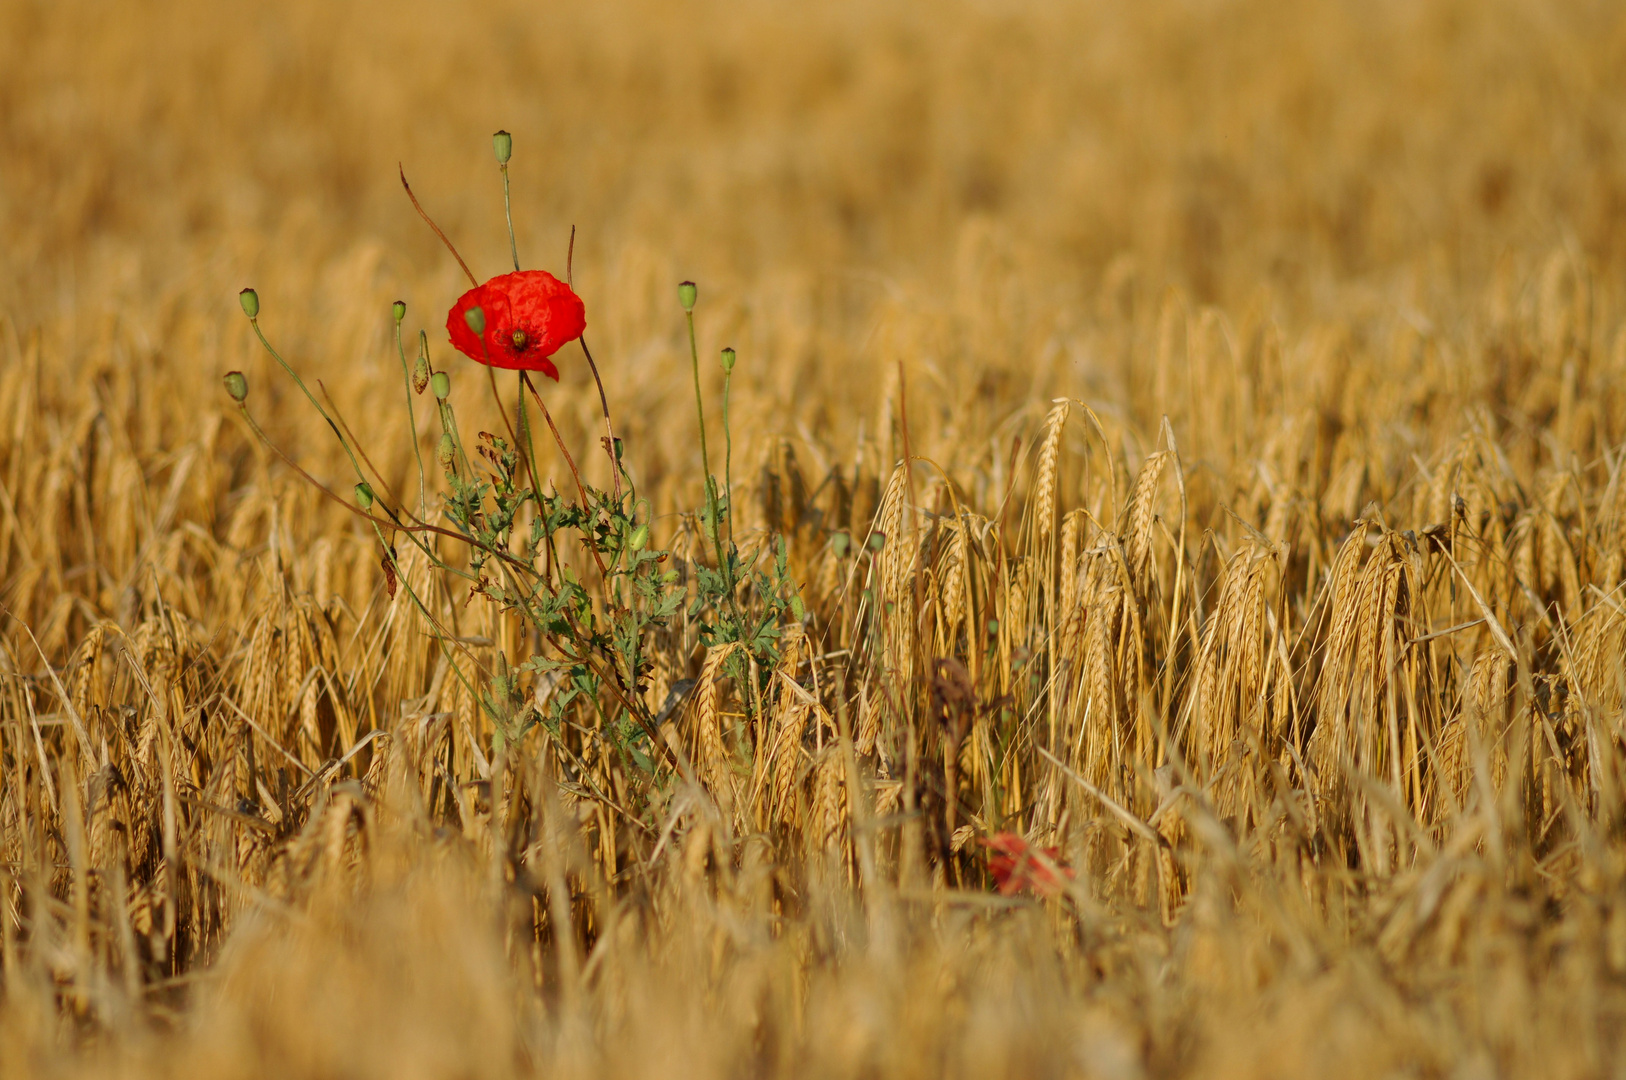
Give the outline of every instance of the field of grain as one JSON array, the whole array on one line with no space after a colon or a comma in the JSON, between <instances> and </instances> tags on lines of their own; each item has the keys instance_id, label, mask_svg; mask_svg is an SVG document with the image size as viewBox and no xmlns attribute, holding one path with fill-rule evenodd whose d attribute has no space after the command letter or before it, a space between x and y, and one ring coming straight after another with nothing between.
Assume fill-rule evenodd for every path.
<instances>
[{"instance_id":1,"label":"field of grain","mask_svg":"<svg viewBox=\"0 0 1626 1080\"><path fill-rule=\"evenodd\" d=\"M0 0L0 1076L33 1077L1595 1077L1626 1068L1626 14L1594 0L1266 0L713 2L222 4ZM462 541L448 485L502 476L502 439L550 493L613 488L598 391L576 343L538 388L560 437L446 342L446 311L469 283L402 193L398 168L481 280L511 268L493 131L512 131L514 247L523 265L573 275L636 504L583 517L598 539L529 545L534 502L485 550ZM408 385L421 327L460 431ZM501 599L518 580L581 604L537 619ZM586 634L670 601L632 637ZM698 281L692 366L679 281ZM229 370L247 378L242 410L221 383ZM259 343L256 324L312 396Z\"/></svg>"}]
</instances>

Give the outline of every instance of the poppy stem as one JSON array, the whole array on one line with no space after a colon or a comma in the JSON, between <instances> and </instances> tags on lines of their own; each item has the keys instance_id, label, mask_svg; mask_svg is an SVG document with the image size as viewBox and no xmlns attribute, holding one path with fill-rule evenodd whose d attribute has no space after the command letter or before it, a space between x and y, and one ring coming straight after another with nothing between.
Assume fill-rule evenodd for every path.
<instances>
[{"instance_id":1,"label":"poppy stem","mask_svg":"<svg viewBox=\"0 0 1626 1080\"><path fill-rule=\"evenodd\" d=\"M515 452L522 458L533 491L537 491L537 480L530 468L529 458L525 457L521 444L504 406L495 380L494 367L488 363L484 365L488 374L488 379L494 402L502 418Z\"/></svg>"},{"instance_id":2,"label":"poppy stem","mask_svg":"<svg viewBox=\"0 0 1626 1080\"><path fill-rule=\"evenodd\" d=\"M257 318L250 318L250 325L264 348L293 380L317 412L328 425L343 448L352 465L358 481L365 481L366 477L348 440L329 414L317 400L301 377L271 344L258 323Z\"/></svg>"},{"instance_id":3,"label":"poppy stem","mask_svg":"<svg viewBox=\"0 0 1626 1080\"><path fill-rule=\"evenodd\" d=\"M596 383L601 402L607 435L606 449L611 461L614 496L619 510L622 497L621 474L619 458L616 452L616 443L605 391L602 381L583 334L578 339Z\"/></svg>"},{"instance_id":4,"label":"poppy stem","mask_svg":"<svg viewBox=\"0 0 1626 1080\"><path fill-rule=\"evenodd\" d=\"M412 191L404 173L404 167L398 163L398 169L403 187L417 212L452 254L468 278L472 286L478 287L479 283L446 235L424 210Z\"/></svg>"},{"instance_id":5,"label":"poppy stem","mask_svg":"<svg viewBox=\"0 0 1626 1080\"><path fill-rule=\"evenodd\" d=\"M725 469L724 488L728 510L728 531L730 544L734 544L733 525L733 512L731 467L732 443L729 409L732 370L725 370L722 400L722 421L724 425L725 445Z\"/></svg>"},{"instance_id":6,"label":"poppy stem","mask_svg":"<svg viewBox=\"0 0 1626 1080\"><path fill-rule=\"evenodd\" d=\"M522 444L518 449L526 458L532 485L532 489L538 506L540 506L541 494L535 460L535 454L529 419L524 401L523 386L523 373L516 389L516 407L518 415L518 432Z\"/></svg>"},{"instance_id":7,"label":"poppy stem","mask_svg":"<svg viewBox=\"0 0 1626 1080\"><path fill-rule=\"evenodd\" d=\"M710 514L712 536L718 562L718 570L724 579L725 586L731 599L733 594L733 581L730 567L723 551L720 519L715 481L710 469L703 406L703 401L698 368L698 355L693 312L691 307L686 313L691 352L692 368L708 509Z\"/></svg>"},{"instance_id":8,"label":"poppy stem","mask_svg":"<svg viewBox=\"0 0 1626 1080\"><path fill-rule=\"evenodd\" d=\"M517 273L520 269L520 265L517 255L517 249L511 211L510 184L508 165L505 161L500 166L503 182L505 213L510 242L512 262Z\"/></svg>"},{"instance_id":9,"label":"poppy stem","mask_svg":"<svg viewBox=\"0 0 1626 1080\"><path fill-rule=\"evenodd\" d=\"M707 443L703 407L703 400L698 370L698 356L693 313L691 309L686 314L688 333L691 349L692 366L703 467L708 478L710 477L709 454Z\"/></svg>"},{"instance_id":10,"label":"poppy stem","mask_svg":"<svg viewBox=\"0 0 1626 1080\"><path fill-rule=\"evenodd\" d=\"M400 322L395 325L398 353L401 362L412 441L420 479L420 496L419 513L423 512L427 505L426 490L426 477L416 423L413 399L411 370L404 353Z\"/></svg>"},{"instance_id":11,"label":"poppy stem","mask_svg":"<svg viewBox=\"0 0 1626 1080\"><path fill-rule=\"evenodd\" d=\"M578 489L584 512L589 511L591 504L572 456L569 452L545 404L528 377L528 373L522 370L520 376L525 387L531 394L555 439L556 443L565 459ZM607 577L607 569L596 547L589 543L588 547L602 575Z\"/></svg>"}]
</instances>

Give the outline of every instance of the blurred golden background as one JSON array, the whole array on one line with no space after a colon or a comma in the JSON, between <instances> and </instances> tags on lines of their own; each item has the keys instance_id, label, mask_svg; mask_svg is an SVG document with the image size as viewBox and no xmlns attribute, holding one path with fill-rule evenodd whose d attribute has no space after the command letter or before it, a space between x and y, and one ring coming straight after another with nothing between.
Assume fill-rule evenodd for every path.
<instances>
[{"instance_id":1,"label":"blurred golden background","mask_svg":"<svg viewBox=\"0 0 1626 1080\"><path fill-rule=\"evenodd\" d=\"M1622 25L1610 5L1254 3L840 5L610 3L586 5L276 5L4 5L0 207L6 241L0 301L16 333L45 328L85 348L103 319L185 377L206 352L210 375L245 361L231 294L258 284L285 346L324 371L389 372L382 305L400 295L431 328L459 288L457 272L399 192L397 162L482 276L502 268L506 236L486 135L501 126L515 133L515 223L524 263L562 271L570 227L578 228L576 268L608 369L636 385L658 385L679 337L669 290L678 278L701 281L715 342L740 346L751 404L777 434L802 420L816 436L846 445L908 341L925 337L922 392L945 411L980 406L994 382L1001 407L1066 390L1128 400L1144 367L1088 343L1110 314L1150 319L1166 285L1195 303L1258 311L1297 336L1318 320L1417 314L1448 328L1475 314L1499 272L1511 290L1552 250L1574 251L1611 288L1620 263ZM179 346L182 323L211 340Z\"/></svg>"}]
</instances>

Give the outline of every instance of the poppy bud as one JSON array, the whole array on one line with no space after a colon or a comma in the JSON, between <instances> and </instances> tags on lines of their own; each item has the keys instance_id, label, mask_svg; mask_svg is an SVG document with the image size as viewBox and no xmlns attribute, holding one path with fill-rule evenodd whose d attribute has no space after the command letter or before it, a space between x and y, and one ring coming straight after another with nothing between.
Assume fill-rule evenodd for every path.
<instances>
[{"instance_id":1,"label":"poppy bud","mask_svg":"<svg viewBox=\"0 0 1626 1080\"><path fill-rule=\"evenodd\" d=\"M432 388L437 400L444 401L449 397L450 389L450 383L449 376L444 372L435 372L431 379Z\"/></svg>"},{"instance_id":2,"label":"poppy bud","mask_svg":"<svg viewBox=\"0 0 1626 1080\"><path fill-rule=\"evenodd\" d=\"M392 306L392 310L395 321L399 323L403 321L406 313L406 305L404 301L398 300L393 302Z\"/></svg>"},{"instance_id":3,"label":"poppy bud","mask_svg":"<svg viewBox=\"0 0 1626 1080\"><path fill-rule=\"evenodd\" d=\"M429 383L431 371L428 355L427 334L420 329L420 347L412 378L414 392L421 395Z\"/></svg>"},{"instance_id":4,"label":"poppy bud","mask_svg":"<svg viewBox=\"0 0 1626 1080\"><path fill-rule=\"evenodd\" d=\"M731 347L727 347L722 350L721 355L721 362L725 373L731 373L735 366L737 358L736 351Z\"/></svg>"},{"instance_id":5,"label":"poppy bud","mask_svg":"<svg viewBox=\"0 0 1626 1080\"><path fill-rule=\"evenodd\" d=\"M244 288L239 295L240 303L245 314L252 320L257 318L260 307L257 292L252 288Z\"/></svg>"},{"instance_id":6,"label":"poppy bud","mask_svg":"<svg viewBox=\"0 0 1626 1080\"><path fill-rule=\"evenodd\" d=\"M225 374L223 382L228 393L234 401L241 403L245 401L248 393L248 386L246 378L242 372L233 370Z\"/></svg>"},{"instance_id":7,"label":"poppy bud","mask_svg":"<svg viewBox=\"0 0 1626 1080\"><path fill-rule=\"evenodd\" d=\"M374 500L374 494L369 484L365 482L356 483L354 490L357 502L361 509L366 510L370 508Z\"/></svg>"},{"instance_id":8,"label":"poppy bud","mask_svg":"<svg viewBox=\"0 0 1626 1080\"><path fill-rule=\"evenodd\" d=\"M465 313L465 321L471 331L478 337L483 336L486 325L485 313L480 306L472 306Z\"/></svg>"},{"instance_id":9,"label":"poppy bud","mask_svg":"<svg viewBox=\"0 0 1626 1080\"><path fill-rule=\"evenodd\" d=\"M512 146L512 136L507 131L499 131L494 134L493 139L494 150L499 164L506 165L511 158Z\"/></svg>"},{"instance_id":10,"label":"poppy bud","mask_svg":"<svg viewBox=\"0 0 1626 1080\"><path fill-rule=\"evenodd\" d=\"M438 449L438 459L443 469L450 469L455 461L455 443L449 433L442 433Z\"/></svg>"},{"instance_id":11,"label":"poppy bud","mask_svg":"<svg viewBox=\"0 0 1626 1080\"><path fill-rule=\"evenodd\" d=\"M641 524L635 528L629 539L629 546L634 552L642 550L647 543L649 535L648 524Z\"/></svg>"},{"instance_id":12,"label":"poppy bud","mask_svg":"<svg viewBox=\"0 0 1626 1080\"><path fill-rule=\"evenodd\" d=\"M686 281L679 284L678 292L680 303L685 312L692 312L697 300L697 288L694 282Z\"/></svg>"}]
</instances>

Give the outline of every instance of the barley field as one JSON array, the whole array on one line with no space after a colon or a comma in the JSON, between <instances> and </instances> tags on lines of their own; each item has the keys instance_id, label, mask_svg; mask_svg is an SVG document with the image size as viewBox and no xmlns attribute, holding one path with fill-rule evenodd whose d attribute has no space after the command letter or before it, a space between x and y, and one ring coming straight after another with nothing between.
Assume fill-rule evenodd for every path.
<instances>
[{"instance_id":1,"label":"barley field","mask_svg":"<svg viewBox=\"0 0 1626 1080\"><path fill-rule=\"evenodd\" d=\"M1626 11L1596 0L1147 0L1139 4L867 0L523 4L0 1L0 1075L7 1077L1597 1077L1626 1075ZM518 263L566 277L581 296L604 400L577 342L530 393L451 349L446 314L470 282L403 192L400 173L482 282ZM491 132L511 131L512 251Z\"/></svg>"}]
</instances>

